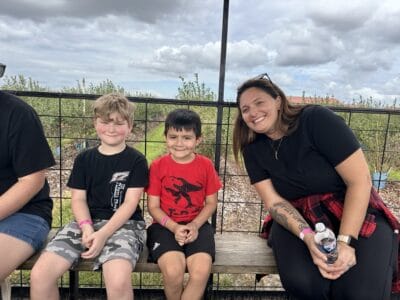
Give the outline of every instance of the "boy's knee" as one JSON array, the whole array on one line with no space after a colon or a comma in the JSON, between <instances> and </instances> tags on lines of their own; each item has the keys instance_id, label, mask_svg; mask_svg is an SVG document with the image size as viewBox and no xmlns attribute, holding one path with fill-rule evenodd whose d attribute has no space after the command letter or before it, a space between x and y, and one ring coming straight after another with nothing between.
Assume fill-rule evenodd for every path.
<instances>
[{"instance_id":1,"label":"boy's knee","mask_svg":"<svg viewBox=\"0 0 400 300\"><path fill-rule=\"evenodd\" d=\"M31 271L30 276L30 284L32 285L36 285L36 283L44 282L43 281L45 277L46 279L44 271L40 268L36 266L34 266Z\"/></svg>"},{"instance_id":2,"label":"boy's knee","mask_svg":"<svg viewBox=\"0 0 400 300\"><path fill-rule=\"evenodd\" d=\"M178 284L181 282L183 282L185 270L181 268L176 266L170 265L163 269L162 272L164 280L168 281L169 282L177 282Z\"/></svg>"},{"instance_id":3,"label":"boy's knee","mask_svg":"<svg viewBox=\"0 0 400 300\"><path fill-rule=\"evenodd\" d=\"M128 291L133 288L132 287L131 282L129 277L127 280L112 280L106 283L107 291L113 293L117 294L121 294L125 292L126 291Z\"/></svg>"},{"instance_id":4,"label":"boy's knee","mask_svg":"<svg viewBox=\"0 0 400 300\"><path fill-rule=\"evenodd\" d=\"M191 268L190 272L189 276L190 275L191 280L196 280L200 281L207 280L209 277L211 270L211 266L209 266L206 264L201 264L203 265L198 265L194 267Z\"/></svg>"}]
</instances>

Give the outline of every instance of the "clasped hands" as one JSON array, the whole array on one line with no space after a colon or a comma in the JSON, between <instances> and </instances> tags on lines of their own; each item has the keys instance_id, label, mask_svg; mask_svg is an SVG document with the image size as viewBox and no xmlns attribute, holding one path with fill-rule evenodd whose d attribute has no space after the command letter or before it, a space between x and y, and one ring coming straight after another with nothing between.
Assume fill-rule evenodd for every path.
<instances>
[{"instance_id":1,"label":"clasped hands","mask_svg":"<svg viewBox=\"0 0 400 300\"><path fill-rule=\"evenodd\" d=\"M82 230L82 243L83 247L87 250L81 253L81 257L85 259L89 259L97 257L101 252L107 240L107 236L105 235L100 231L94 231L93 227L90 225L85 225L83 229Z\"/></svg>"},{"instance_id":2,"label":"clasped hands","mask_svg":"<svg viewBox=\"0 0 400 300\"><path fill-rule=\"evenodd\" d=\"M340 242L337 243L338 259L332 264L327 264L327 255L320 251L314 241L312 235L310 235L310 239L304 240L306 244L309 249L313 261L319 270L322 276L327 279L333 280L337 279L345 273L352 267L356 265L356 257L354 248L344 243Z\"/></svg>"},{"instance_id":3,"label":"clasped hands","mask_svg":"<svg viewBox=\"0 0 400 300\"><path fill-rule=\"evenodd\" d=\"M175 238L179 245L182 246L186 244L190 243L197 239L198 235L198 229L197 225L192 222L184 225L183 224L179 224L175 227L174 232Z\"/></svg>"}]
</instances>

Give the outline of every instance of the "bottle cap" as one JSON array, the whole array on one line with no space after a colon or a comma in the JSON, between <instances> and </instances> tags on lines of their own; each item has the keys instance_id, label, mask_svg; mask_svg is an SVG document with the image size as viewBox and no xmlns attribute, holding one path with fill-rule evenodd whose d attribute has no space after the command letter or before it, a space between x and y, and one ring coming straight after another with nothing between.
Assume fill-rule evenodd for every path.
<instances>
[{"instance_id":1,"label":"bottle cap","mask_svg":"<svg viewBox=\"0 0 400 300\"><path fill-rule=\"evenodd\" d=\"M318 223L317 224L316 222L315 229L317 232L321 232L325 230L325 226L324 223L320 222Z\"/></svg>"}]
</instances>

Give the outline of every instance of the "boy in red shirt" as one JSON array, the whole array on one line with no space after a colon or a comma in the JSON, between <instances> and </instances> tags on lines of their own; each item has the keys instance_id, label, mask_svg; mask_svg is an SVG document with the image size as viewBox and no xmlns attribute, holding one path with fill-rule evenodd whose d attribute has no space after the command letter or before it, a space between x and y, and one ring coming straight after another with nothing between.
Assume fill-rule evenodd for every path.
<instances>
[{"instance_id":1,"label":"boy in red shirt","mask_svg":"<svg viewBox=\"0 0 400 300\"><path fill-rule=\"evenodd\" d=\"M208 220L215 211L217 204L217 194L222 185L210 159L195 152L195 148L201 141L201 123L199 115L191 110L183 109L177 109L167 115L164 133L166 140L166 146L169 153L151 163L149 185L147 191L149 212L155 222L147 229L147 244L151 261L157 262L163 274L164 290L167 299L201 299L204 292L215 256L215 245L213 229ZM186 268L189 273L189 279L184 289L183 285L184 277Z\"/></svg>"}]
</instances>

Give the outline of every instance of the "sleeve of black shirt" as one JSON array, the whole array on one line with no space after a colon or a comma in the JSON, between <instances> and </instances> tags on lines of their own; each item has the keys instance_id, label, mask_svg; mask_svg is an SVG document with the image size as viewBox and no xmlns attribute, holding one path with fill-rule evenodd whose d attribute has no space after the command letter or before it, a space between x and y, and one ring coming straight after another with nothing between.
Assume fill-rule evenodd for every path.
<instances>
[{"instance_id":1,"label":"sleeve of black shirt","mask_svg":"<svg viewBox=\"0 0 400 300\"><path fill-rule=\"evenodd\" d=\"M360 148L360 144L350 127L347 125L342 117L336 114L331 110L322 106L315 106L309 110L307 120L306 120L311 141L318 151L327 158L328 161L334 166L336 166L347 158L353 153Z\"/></svg>"},{"instance_id":2,"label":"sleeve of black shirt","mask_svg":"<svg viewBox=\"0 0 400 300\"><path fill-rule=\"evenodd\" d=\"M19 178L50 167L55 164L54 158L45 136L41 122L35 111L29 107L22 107L14 112L10 120L12 124L9 134L9 148L11 151L12 164L15 172Z\"/></svg>"}]
</instances>

